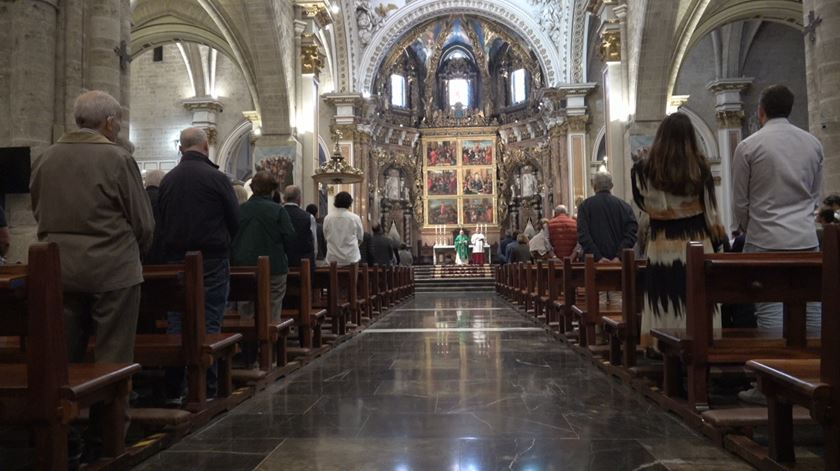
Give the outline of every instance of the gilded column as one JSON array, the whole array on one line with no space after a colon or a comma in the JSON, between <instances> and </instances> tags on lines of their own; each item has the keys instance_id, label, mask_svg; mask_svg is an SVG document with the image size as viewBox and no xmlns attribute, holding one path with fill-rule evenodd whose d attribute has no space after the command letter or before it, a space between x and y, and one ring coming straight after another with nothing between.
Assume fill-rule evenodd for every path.
<instances>
[{"instance_id":1,"label":"gilded column","mask_svg":"<svg viewBox=\"0 0 840 471\"><path fill-rule=\"evenodd\" d=\"M587 167L588 169L587 134L589 119L588 115L569 116L567 123L568 130L567 135L568 175L567 179L570 191L568 200L571 204L570 211L576 214L579 203L586 198L589 190L588 188Z\"/></svg>"},{"instance_id":2,"label":"gilded column","mask_svg":"<svg viewBox=\"0 0 840 471\"><path fill-rule=\"evenodd\" d=\"M568 204L570 212L575 212L578 201L586 197L588 192L588 181L589 155L587 144L589 142L588 133L589 116L586 98L596 86L593 82L583 84L575 84L559 87L566 95L566 131L567 135L566 142L566 166L563 170L567 172L566 183L569 192L563 198Z\"/></svg>"},{"instance_id":3,"label":"gilded column","mask_svg":"<svg viewBox=\"0 0 840 471\"><path fill-rule=\"evenodd\" d=\"M559 204L564 204L569 208L572 204L569 181L569 165L567 149L567 131L568 127L564 125L557 125L549 130L550 147L551 175L553 182L554 207ZM546 214L551 215L554 208L546 208Z\"/></svg>"}]
</instances>

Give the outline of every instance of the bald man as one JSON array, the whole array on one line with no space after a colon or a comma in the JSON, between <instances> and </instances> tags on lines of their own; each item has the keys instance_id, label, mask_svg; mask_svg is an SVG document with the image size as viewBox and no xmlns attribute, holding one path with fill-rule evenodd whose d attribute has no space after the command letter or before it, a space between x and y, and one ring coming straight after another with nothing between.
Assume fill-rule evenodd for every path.
<instances>
[{"instance_id":1,"label":"bald man","mask_svg":"<svg viewBox=\"0 0 840 471\"><path fill-rule=\"evenodd\" d=\"M207 135L202 129L192 127L183 130L180 137L181 162L163 178L159 190L160 232L165 260L173 262L183 261L187 251L201 251L204 263L205 315L207 333L219 333L228 296L230 267L229 262L231 241L237 232L239 223L239 205L231 182L208 157L209 147ZM167 395L172 406L182 400L184 390L183 369L167 371ZM215 364L208 373L207 397L215 397L217 382ZM168 333L179 333L181 329L180 313L170 313Z\"/></svg>"}]
</instances>

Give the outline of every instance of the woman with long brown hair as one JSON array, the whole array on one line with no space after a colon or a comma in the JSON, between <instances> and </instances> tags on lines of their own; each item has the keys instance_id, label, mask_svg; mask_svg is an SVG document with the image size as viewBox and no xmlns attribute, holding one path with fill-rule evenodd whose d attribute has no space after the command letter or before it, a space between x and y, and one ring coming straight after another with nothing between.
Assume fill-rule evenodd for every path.
<instances>
[{"instance_id":1,"label":"woman with long brown hair","mask_svg":"<svg viewBox=\"0 0 840 471\"><path fill-rule=\"evenodd\" d=\"M642 346L653 346L649 333L652 328L685 328L686 269L686 242L691 241L702 241L708 253L713 251L713 245L725 239L725 231L719 221L712 174L706 157L700 152L694 127L686 114L674 113L662 122L647 156L636 163L631 173L634 200L640 209L649 215L650 223L645 252L649 258L645 281L645 296L642 320ZM720 318L716 315L715 326L720 328Z\"/></svg>"}]
</instances>

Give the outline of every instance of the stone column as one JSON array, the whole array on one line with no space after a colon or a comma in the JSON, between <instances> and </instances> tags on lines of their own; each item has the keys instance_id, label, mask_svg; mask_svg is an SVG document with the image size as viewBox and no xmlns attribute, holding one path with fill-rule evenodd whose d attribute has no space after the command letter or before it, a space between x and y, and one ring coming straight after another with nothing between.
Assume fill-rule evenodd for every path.
<instances>
[{"instance_id":1,"label":"stone column","mask_svg":"<svg viewBox=\"0 0 840 471\"><path fill-rule=\"evenodd\" d=\"M87 0L85 4L85 15L87 22L85 33L86 45L85 78L85 88L105 91L119 99L121 95L121 80L120 57L115 50L120 50L122 37L121 0Z\"/></svg>"},{"instance_id":2,"label":"stone column","mask_svg":"<svg viewBox=\"0 0 840 471\"><path fill-rule=\"evenodd\" d=\"M715 108L718 127L717 133L720 159L720 184L718 198L718 203L721 220L725 227L729 228L731 224L732 194L731 164L735 149L743 138L743 127L744 113L741 95L752 83L753 78L726 78L712 81L706 87L716 95L716 104Z\"/></svg>"},{"instance_id":3,"label":"stone column","mask_svg":"<svg viewBox=\"0 0 840 471\"><path fill-rule=\"evenodd\" d=\"M576 212L576 201L587 196L589 189L587 170L589 166L589 153L587 148L589 115L586 100L587 95L595 88L596 84L591 83L558 87L566 93L566 109L567 119L566 123L567 141L566 156L567 166L562 170L567 173L566 182L568 193L563 196L571 213Z\"/></svg>"},{"instance_id":4,"label":"stone column","mask_svg":"<svg viewBox=\"0 0 840 471\"><path fill-rule=\"evenodd\" d=\"M7 45L1 46L8 49L7 59L0 61L0 86L8 87L7 95L0 97L0 103L8 99L8 113L0 117L0 146L33 146L33 155L38 154L52 142L52 124L54 120L54 96L57 0L49 1L32 1L7 3L0 11L5 18L0 23L5 28L0 37L7 37Z\"/></svg>"},{"instance_id":5,"label":"stone column","mask_svg":"<svg viewBox=\"0 0 840 471\"><path fill-rule=\"evenodd\" d=\"M0 147L15 146L30 147L32 158L40 155L53 141L53 126L55 119L55 84L58 4L57 0L0 2L0 110ZM30 196L26 194L11 194L0 197L0 205L4 206L11 234L11 247L7 257L9 263L25 262L29 245L36 240L36 225L31 211Z\"/></svg>"},{"instance_id":6,"label":"stone column","mask_svg":"<svg viewBox=\"0 0 840 471\"><path fill-rule=\"evenodd\" d=\"M342 150L342 154L347 162L357 168L365 169L366 156L370 153L364 150L369 150L369 136L365 137L358 130L365 101L360 94L350 93L332 93L323 95L323 99L335 108L332 128L340 134L339 145ZM356 185L343 185L335 187L335 191L347 191L354 195L355 210L367 210L367 189L371 176L367 171L356 192ZM368 223L366 216L361 215L364 223Z\"/></svg>"},{"instance_id":7,"label":"stone column","mask_svg":"<svg viewBox=\"0 0 840 471\"><path fill-rule=\"evenodd\" d=\"M301 161L302 174L304 179L301 183L302 195L302 201L304 205L313 203L317 204L319 198L317 186L311 178L319 163L319 136L320 80L319 76L323 65L324 57L320 43L315 33L317 28L313 20L295 20L295 29L298 34L295 44L298 48L299 72L297 83L297 99L296 124L297 136L303 146L303 155ZM305 19L307 12L301 11Z\"/></svg>"},{"instance_id":8,"label":"stone column","mask_svg":"<svg viewBox=\"0 0 840 471\"><path fill-rule=\"evenodd\" d=\"M209 157L211 161L217 162L217 115L222 112L222 104L218 101L210 97L195 97L184 102L184 107L193 114L192 126L204 129L207 133L210 146L210 152Z\"/></svg>"},{"instance_id":9,"label":"stone column","mask_svg":"<svg viewBox=\"0 0 840 471\"><path fill-rule=\"evenodd\" d=\"M808 28L804 37L805 43L809 101L809 112L811 132L818 136L823 143L825 154L823 194L840 192L840 3L835 0L803 0L804 23Z\"/></svg>"},{"instance_id":10,"label":"stone column","mask_svg":"<svg viewBox=\"0 0 840 471\"><path fill-rule=\"evenodd\" d=\"M630 199L629 153L625 145L625 134L628 121L628 75L625 44L627 7L622 0L605 0L600 3L596 13L600 20L599 35L601 42L600 53L605 64L602 74L604 89L605 110L607 167L613 176L614 186L613 194L621 198Z\"/></svg>"}]
</instances>

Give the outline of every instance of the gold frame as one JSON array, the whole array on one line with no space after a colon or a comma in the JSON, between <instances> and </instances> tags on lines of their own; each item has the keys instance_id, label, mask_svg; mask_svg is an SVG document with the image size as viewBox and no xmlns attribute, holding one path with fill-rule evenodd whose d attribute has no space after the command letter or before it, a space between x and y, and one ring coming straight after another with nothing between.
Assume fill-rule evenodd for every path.
<instances>
[{"instance_id":1,"label":"gold frame","mask_svg":"<svg viewBox=\"0 0 840 471\"><path fill-rule=\"evenodd\" d=\"M468 225L465 216L465 201L477 199L490 199L492 203L493 215L492 222L484 222L480 224L498 225L497 203L498 195L498 178L497 171L500 160L497 137L486 128L477 134L475 129L461 130L454 128L435 129L433 133L421 138L422 160L423 194L425 204L423 205L425 228L444 226L444 224L432 224L430 216L432 200L456 200L457 224L445 224L446 227ZM464 142L490 142L493 150L493 163L489 165L464 165L463 156ZM431 172L437 171L454 171L456 175L456 195L429 195L428 181ZM430 166L427 159L430 143L454 142L456 154L456 166ZM489 170L492 177L492 194L465 194L463 188L466 171L484 171Z\"/></svg>"}]
</instances>

